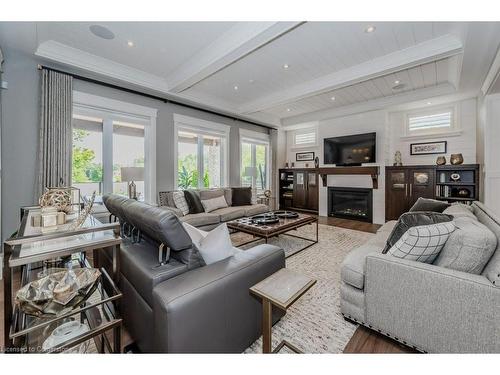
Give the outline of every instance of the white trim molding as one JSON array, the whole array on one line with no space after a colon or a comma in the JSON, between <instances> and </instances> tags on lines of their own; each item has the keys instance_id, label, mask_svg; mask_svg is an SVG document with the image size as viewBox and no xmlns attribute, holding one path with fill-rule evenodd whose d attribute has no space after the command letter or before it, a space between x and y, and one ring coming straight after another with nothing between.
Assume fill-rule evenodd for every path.
<instances>
[{"instance_id":1,"label":"white trim molding","mask_svg":"<svg viewBox=\"0 0 500 375\"><path fill-rule=\"evenodd\" d=\"M145 186L145 202L155 205L157 188L156 183L156 133L157 109L117 100L90 94L78 91L73 91L73 112L82 115L98 116L102 118L104 122L112 125L112 120L118 120L132 122L144 125ZM103 156L106 150L112 153L112 144L103 144Z\"/></svg>"}]
</instances>

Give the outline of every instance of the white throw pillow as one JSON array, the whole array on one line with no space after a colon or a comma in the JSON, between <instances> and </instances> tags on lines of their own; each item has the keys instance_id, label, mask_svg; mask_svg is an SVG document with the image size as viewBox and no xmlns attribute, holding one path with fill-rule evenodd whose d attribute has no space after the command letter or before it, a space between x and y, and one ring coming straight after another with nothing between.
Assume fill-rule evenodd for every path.
<instances>
[{"instance_id":1,"label":"white throw pillow","mask_svg":"<svg viewBox=\"0 0 500 375\"><path fill-rule=\"evenodd\" d=\"M395 244L387 252L395 257L427 263L432 263L439 254L451 234L455 229L455 224L452 221L427 225L417 226L409 228Z\"/></svg>"},{"instance_id":2,"label":"white throw pillow","mask_svg":"<svg viewBox=\"0 0 500 375\"><path fill-rule=\"evenodd\" d=\"M228 205L223 194L221 196L205 200L201 200L201 202L205 210L205 212L210 212L220 208L224 208L228 207Z\"/></svg>"},{"instance_id":3,"label":"white throw pillow","mask_svg":"<svg viewBox=\"0 0 500 375\"><path fill-rule=\"evenodd\" d=\"M184 191L174 191L172 194L173 200L176 207L182 211L183 215L187 215L189 212L189 207L184 195Z\"/></svg>"},{"instance_id":4,"label":"white throw pillow","mask_svg":"<svg viewBox=\"0 0 500 375\"><path fill-rule=\"evenodd\" d=\"M214 263L232 256L238 252L232 245L228 229L225 223L221 225L209 232L203 231L186 223L182 223L195 245L198 249L204 260L207 265Z\"/></svg>"}]
</instances>

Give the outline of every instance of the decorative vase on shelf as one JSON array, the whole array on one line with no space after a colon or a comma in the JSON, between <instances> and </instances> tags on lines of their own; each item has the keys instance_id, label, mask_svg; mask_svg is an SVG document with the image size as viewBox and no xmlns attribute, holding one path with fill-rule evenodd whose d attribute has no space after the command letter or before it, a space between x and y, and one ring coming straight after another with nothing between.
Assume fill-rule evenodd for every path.
<instances>
[{"instance_id":1,"label":"decorative vase on shelf","mask_svg":"<svg viewBox=\"0 0 500 375\"><path fill-rule=\"evenodd\" d=\"M436 160L436 164L439 165L445 165L446 163L446 157L444 156L438 156Z\"/></svg>"},{"instance_id":2,"label":"decorative vase on shelf","mask_svg":"<svg viewBox=\"0 0 500 375\"><path fill-rule=\"evenodd\" d=\"M396 151L395 153L393 166L402 166L402 156L400 151Z\"/></svg>"},{"instance_id":3,"label":"decorative vase on shelf","mask_svg":"<svg viewBox=\"0 0 500 375\"><path fill-rule=\"evenodd\" d=\"M460 188L457 193L459 197L464 198L468 198L470 195L470 191L468 189L464 188Z\"/></svg>"},{"instance_id":4,"label":"decorative vase on shelf","mask_svg":"<svg viewBox=\"0 0 500 375\"><path fill-rule=\"evenodd\" d=\"M456 154L451 154L450 163L453 165L458 165L463 164L464 160L463 157L464 156L460 153Z\"/></svg>"}]
</instances>

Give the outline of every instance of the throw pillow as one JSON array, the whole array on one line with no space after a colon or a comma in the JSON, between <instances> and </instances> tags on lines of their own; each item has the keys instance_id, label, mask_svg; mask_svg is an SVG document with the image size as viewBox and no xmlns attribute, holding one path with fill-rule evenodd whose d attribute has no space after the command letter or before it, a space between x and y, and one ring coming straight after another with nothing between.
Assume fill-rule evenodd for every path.
<instances>
[{"instance_id":1,"label":"throw pillow","mask_svg":"<svg viewBox=\"0 0 500 375\"><path fill-rule=\"evenodd\" d=\"M251 205L252 203L252 192L251 187L234 187L236 188L232 188L232 206L240 206Z\"/></svg>"},{"instance_id":2,"label":"throw pillow","mask_svg":"<svg viewBox=\"0 0 500 375\"><path fill-rule=\"evenodd\" d=\"M215 198L226 195L225 194L224 189L208 189L204 190L200 190L200 194L199 192L200 198L202 200L206 200Z\"/></svg>"},{"instance_id":3,"label":"throw pillow","mask_svg":"<svg viewBox=\"0 0 500 375\"><path fill-rule=\"evenodd\" d=\"M409 228L417 226L427 225L444 222L448 222L453 220L453 216L442 213L430 212L422 212L419 211L415 212L408 212L401 215L388 238L384 249L382 252L384 255L394 245Z\"/></svg>"},{"instance_id":4,"label":"throw pillow","mask_svg":"<svg viewBox=\"0 0 500 375\"><path fill-rule=\"evenodd\" d=\"M430 199L419 197L415 203L410 209L409 211L411 212L416 211L429 211L442 213L446 208L450 206L450 204L446 202L432 199Z\"/></svg>"},{"instance_id":5,"label":"throw pillow","mask_svg":"<svg viewBox=\"0 0 500 375\"><path fill-rule=\"evenodd\" d=\"M196 191L190 190L184 190L184 195L186 200L189 207L189 214L194 214L203 213L204 211L203 205L201 203L200 197Z\"/></svg>"},{"instance_id":6,"label":"throw pillow","mask_svg":"<svg viewBox=\"0 0 500 375\"><path fill-rule=\"evenodd\" d=\"M183 215L187 215L189 212L189 207L184 195L184 191L174 191L173 194L173 199L175 206L176 207L181 210Z\"/></svg>"},{"instance_id":7,"label":"throw pillow","mask_svg":"<svg viewBox=\"0 0 500 375\"><path fill-rule=\"evenodd\" d=\"M449 222L413 227L409 229L397 242L394 246L389 249L388 254L400 258L427 263L433 263L436 258L439 254L448 239L450 235L455 229L455 224L451 221Z\"/></svg>"},{"instance_id":8,"label":"throw pillow","mask_svg":"<svg viewBox=\"0 0 500 375\"><path fill-rule=\"evenodd\" d=\"M239 251L232 246L229 232L226 224L221 224L216 228L209 232L200 230L186 223L182 224L190 236L193 242L198 249L203 259L207 265L211 264L235 255Z\"/></svg>"},{"instance_id":9,"label":"throw pillow","mask_svg":"<svg viewBox=\"0 0 500 375\"><path fill-rule=\"evenodd\" d=\"M442 212L445 214L452 215L454 218L467 217L474 220L478 220L471 210L468 205L460 204L453 204L449 207L447 208Z\"/></svg>"},{"instance_id":10,"label":"throw pillow","mask_svg":"<svg viewBox=\"0 0 500 375\"><path fill-rule=\"evenodd\" d=\"M434 264L443 267L474 274L481 274L486 265L495 251L497 243L497 239L494 233L490 229L480 222L474 217L474 219L467 217L459 217L454 220L456 229L450 236Z\"/></svg>"},{"instance_id":11,"label":"throw pillow","mask_svg":"<svg viewBox=\"0 0 500 375\"><path fill-rule=\"evenodd\" d=\"M228 207L227 203L224 197L224 195L211 199L201 200L201 202L205 210L206 213L211 212L217 209L222 208Z\"/></svg>"}]
</instances>

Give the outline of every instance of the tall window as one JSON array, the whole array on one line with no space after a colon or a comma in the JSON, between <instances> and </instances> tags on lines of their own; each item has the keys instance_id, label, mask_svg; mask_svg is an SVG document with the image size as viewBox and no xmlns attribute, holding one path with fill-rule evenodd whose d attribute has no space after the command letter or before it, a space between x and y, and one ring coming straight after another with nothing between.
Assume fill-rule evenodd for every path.
<instances>
[{"instance_id":1,"label":"tall window","mask_svg":"<svg viewBox=\"0 0 500 375\"><path fill-rule=\"evenodd\" d=\"M72 185L80 189L82 196L90 196L94 191L99 195L110 193L128 195L128 184L133 180L136 186L138 200L155 201L154 185L155 152L153 119L130 113L125 113L123 109L129 109L137 111L148 110L155 116L154 110L95 96L75 92L73 111L73 144L72 167Z\"/></svg>"},{"instance_id":2,"label":"tall window","mask_svg":"<svg viewBox=\"0 0 500 375\"><path fill-rule=\"evenodd\" d=\"M241 186L250 186L256 190L257 194L259 194L268 189L270 185L270 165L269 140L265 139L269 137L266 135L253 134L254 138L251 137L252 135L246 132L241 135L240 146L241 155L240 156L241 163L240 168Z\"/></svg>"},{"instance_id":3,"label":"tall window","mask_svg":"<svg viewBox=\"0 0 500 375\"><path fill-rule=\"evenodd\" d=\"M229 132L229 128L223 125L213 123L184 116L175 115L175 129L177 141L176 170L176 180L177 188L182 189L212 188L225 186L227 179L227 141Z\"/></svg>"}]
</instances>

